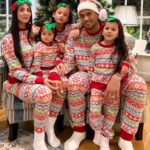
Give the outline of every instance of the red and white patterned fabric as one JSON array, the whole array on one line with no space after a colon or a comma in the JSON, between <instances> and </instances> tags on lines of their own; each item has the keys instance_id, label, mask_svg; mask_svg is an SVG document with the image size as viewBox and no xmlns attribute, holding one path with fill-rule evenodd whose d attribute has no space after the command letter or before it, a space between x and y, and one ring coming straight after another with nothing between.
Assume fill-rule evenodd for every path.
<instances>
[{"instance_id":1,"label":"red and white patterned fabric","mask_svg":"<svg viewBox=\"0 0 150 150\"><path fill-rule=\"evenodd\" d=\"M66 64L67 68L67 72L71 72L70 71L75 69L79 70L79 73L72 74L68 80L68 98L71 118L73 122L74 130L81 132L85 131L85 110L86 106L85 93L89 92L90 90L89 86L90 86L91 73L90 73L93 69L94 63L92 58L90 54L90 50L93 44L97 43L101 34L102 30L102 26L101 25L101 30L96 34L89 34L86 30L85 28L81 28L80 35L76 41L72 41L71 39L68 39L66 46L66 52L64 58L64 63ZM121 128L122 128L121 132L122 134L120 135L124 135L124 131L128 139L132 140L132 139L136 132L138 128L140 118L142 117L142 113L144 109L146 99L147 89L145 81L142 78L135 74L131 74L131 76L130 76L122 82L121 95L121 99L125 104L123 110L122 123ZM139 105L132 105L132 108L131 105L131 101L138 104ZM135 115L138 119L138 121L133 119ZM129 115L127 117L127 111ZM140 105L141 107L138 106Z\"/></svg>"},{"instance_id":2,"label":"red and white patterned fabric","mask_svg":"<svg viewBox=\"0 0 150 150\"><path fill-rule=\"evenodd\" d=\"M33 45L30 45L27 38L28 36L28 31L24 30L22 32L22 29L19 33L22 58L24 69L15 54L12 36L11 34L7 34L2 40L2 52L7 63L9 68L9 80L6 81L4 89L9 93L10 93L16 96L22 100L26 103L35 103L34 120L34 130L39 133L45 131L45 122L47 118L49 111L50 103L52 98L52 94L50 89L46 86L42 85L44 80L43 78L32 75L31 67L33 55Z\"/></svg>"},{"instance_id":3,"label":"red and white patterned fabric","mask_svg":"<svg viewBox=\"0 0 150 150\"><path fill-rule=\"evenodd\" d=\"M38 76L44 76L42 75L48 76L49 71L53 69L54 67L62 62L60 58L58 56L60 51L60 54L63 50L64 52L64 44L62 43L58 44L56 43L52 43L48 45L40 41L35 45L34 50L34 58L33 63L32 67L33 65L34 74Z\"/></svg>"}]
</instances>

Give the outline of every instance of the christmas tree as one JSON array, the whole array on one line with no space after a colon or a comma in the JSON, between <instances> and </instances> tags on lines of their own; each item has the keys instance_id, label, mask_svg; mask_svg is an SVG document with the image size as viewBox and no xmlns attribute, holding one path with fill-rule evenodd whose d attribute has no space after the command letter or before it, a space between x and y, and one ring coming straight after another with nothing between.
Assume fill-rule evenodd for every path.
<instances>
[{"instance_id":1,"label":"christmas tree","mask_svg":"<svg viewBox=\"0 0 150 150\"><path fill-rule=\"evenodd\" d=\"M56 5L61 2L64 2L70 5L71 7L71 8L73 15L73 21L76 22L77 16L77 12L76 14L77 7L79 3L79 0L39 0L40 7L39 5L37 8L37 12L36 16L37 16L35 19L35 23L37 26L41 26L43 23L43 22L47 21L52 22L52 18L53 8L55 8ZM106 0L98 0L96 1L100 2L103 7L107 11L109 15L112 15L114 12L113 8L112 10L110 3L109 5Z\"/></svg>"}]
</instances>

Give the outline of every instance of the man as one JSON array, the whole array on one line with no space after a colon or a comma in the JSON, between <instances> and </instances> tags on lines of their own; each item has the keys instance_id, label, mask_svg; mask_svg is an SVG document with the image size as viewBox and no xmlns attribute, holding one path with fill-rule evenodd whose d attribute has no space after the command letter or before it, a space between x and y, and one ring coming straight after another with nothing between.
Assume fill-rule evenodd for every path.
<instances>
[{"instance_id":1,"label":"man","mask_svg":"<svg viewBox=\"0 0 150 150\"><path fill-rule=\"evenodd\" d=\"M84 27L80 30L80 34L77 40L75 41L68 39L66 46L66 53L64 59L65 65L58 67L61 74L67 73L77 68L79 71L71 75L68 80L68 100L71 118L74 131L72 135L64 144L64 150L75 150L79 148L80 143L84 140L86 135L85 126L85 111L86 105L85 94L90 91L90 78L93 65L92 57L91 59L90 54L90 50L93 44L97 43L102 32L103 25L99 23L100 16L106 19L106 15L103 16L99 11L95 3L88 1L84 1L79 4L78 9L78 14L81 21ZM122 119L120 136L119 143L121 150L133 150L132 142L131 142L138 128L139 123L144 107L145 103L146 89L146 85L144 81L136 75L127 78L123 83L121 92L124 97L124 107ZM118 76L115 74L111 79L108 84L106 92L107 99L108 98L116 96L119 96L120 84L120 80L118 80ZM106 148L104 149L107 150L108 141L102 140L99 132L96 133L93 141L102 148Z\"/></svg>"}]
</instances>

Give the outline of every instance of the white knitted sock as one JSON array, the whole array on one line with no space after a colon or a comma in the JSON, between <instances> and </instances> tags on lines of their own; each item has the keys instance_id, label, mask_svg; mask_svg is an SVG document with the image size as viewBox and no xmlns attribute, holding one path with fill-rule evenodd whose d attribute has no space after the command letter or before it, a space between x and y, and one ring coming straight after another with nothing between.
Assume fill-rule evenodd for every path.
<instances>
[{"instance_id":1,"label":"white knitted sock","mask_svg":"<svg viewBox=\"0 0 150 150\"><path fill-rule=\"evenodd\" d=\"M100 146L100 150L110 150L109 143L109 139L105 137L102 135L101 134Z\"/></svg>"},{"instance_id":2,"label":"white knitted sock","mask_svg":"<svg viewBox=\"0 0 150 150\"><path fill-rule=\"evenodd\" d=\"M120 138L118 142L118 144L121 150L134 150L132 143L132 141L128 141L121 138Z\"/></svg>"},{"instance_id":3,"label":"white knitted sock","mask_svg":"<svg viewBox=\"0 0 150 150\"><path fill-rule=\"evenodd\" d=\"M60 146L61 142L60 141L56 136L54 130L54 125L56 121L57 117L52 117L48 116L46 123L45 130L48 138L48 142L51 146L55 148L59 146Z\"/></svg>"},{"instance_id":4,"label":"white knitted sock","mask_svg":"<svg viewBox=\"0 0 150 150\"><path fill-rule=\"evenodd\" d=\"M100 132L96 131L94 135L93 143L99 146L100 146L101 136L101 132L99 131Z\"/></svg>"},{"instance_id":5,"label":"white knitted sock","mask_svg":"<svg viewBox=\"0 0 150 150\"><path fill-rule=\"evenodd\" d=\"M46 145L45 142L44 137L45 139L45 132L39 133L38 133L34 131L34 138L33 149L36 150L48 150Z\"/></svg>"},{"instance_id":6,"label":"white knitted sock","mask_svg":"<svg viewBox=\"0 0 150 150\"><path fill-rule=\"evenodd\" d=\"M64 150L74 150L78 149L81 142L85 139L86 135L86 133L84 132L78 132L74 131L73 135L64 143Z\"/></svg>"}]
</instances>

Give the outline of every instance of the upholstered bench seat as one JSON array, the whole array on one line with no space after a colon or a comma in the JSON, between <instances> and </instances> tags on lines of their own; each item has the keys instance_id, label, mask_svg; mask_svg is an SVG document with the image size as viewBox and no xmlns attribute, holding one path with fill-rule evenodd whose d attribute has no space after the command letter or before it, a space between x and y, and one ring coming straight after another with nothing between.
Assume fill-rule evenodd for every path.
<instances>
[{"instance_id":1,"label":"upholstered bench seat","mask_svg":"<svg viewBox=\"0 0 150 150\"><path fill-rule=\"evenodd\" d=\"M6 109L7 117L8 120L10 124L17 123L25 121L33 120L33 116L34 104L29 104L25 103L17 97L5 91L7 90L3 89L2 100L3 98L4 105Z\"/></svg>"}]
</instances>

